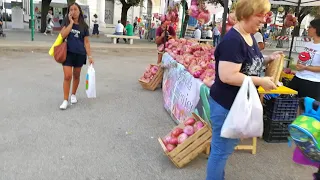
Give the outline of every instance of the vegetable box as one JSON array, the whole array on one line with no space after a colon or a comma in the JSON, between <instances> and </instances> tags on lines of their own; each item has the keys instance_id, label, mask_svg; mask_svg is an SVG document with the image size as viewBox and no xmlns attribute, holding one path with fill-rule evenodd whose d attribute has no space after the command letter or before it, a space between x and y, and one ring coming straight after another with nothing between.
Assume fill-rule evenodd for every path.
<instances>
[{"instance_id":1,"label":"vegetable box","mask_svg":"<svg viewBox=\"0 0 320 180\"><path fill-rule=\"evenodd\" d=\"M160 65L150 64L143 76L139 79L139 82L143 88L149 90L153 91L157 88L160 83L162 83L163 75L164 71L162 67ZM145 77L146 75L153 67L154 66L158 67L156 72L153 76L150 72L151 76L151 79L148 78L150 78L149 75L147 80Z\"/></svg>"},{"instance_id":2,"label":"vegetable box","mask_svg":"<svg viewBox=\"0 0 320 180\"><path fill-rule=\"evenodd\" d=\"M192 116L194 118L195 122L200 121L203 123L203 127L199 129L196 131L181 143L178 144L175 148L170 151L168 149L166 145L165 144L165 140L161 138L157 138L164 152L168 157L175 165L176 167L181 168L190 162L197 157L200 153L205 152L208 156L210 149L210 144L212 135L212 131L210 126L200 117L197 114L193 113ZM185 124L188 120L184 121L186 122L180 124L177 126L168 134L165 137L171 136L173 131L177 128L181 128L182 129L186 127Z\"/></svg>"}]
</instances>

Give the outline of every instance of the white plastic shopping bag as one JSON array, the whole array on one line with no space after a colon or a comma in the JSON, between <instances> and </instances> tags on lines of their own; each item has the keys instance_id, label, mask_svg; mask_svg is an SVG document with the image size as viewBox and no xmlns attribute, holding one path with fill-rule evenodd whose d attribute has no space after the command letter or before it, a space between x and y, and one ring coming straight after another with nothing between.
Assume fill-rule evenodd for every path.
<instances>
[{"instance_id":1,"label":"white plastic shopping bag","mask_svg":"<svg viewBox=\"0 0 320 180\"><path fill-rule=\"evenodd\" d=\"M222 127L221 133L221 137L234 139L241 138L261 137L263 132L263 109L257 90L250 77L246 76L246 77L234 101L225 121Z\"/></svg>"},{"instance_id":2,"label":"white plastic shopping bag","mask_svg":"<svg viewBox=\"0 0 320 180\"><path fill-rule=\"evenodd\" d=\"M96 98L96 86L95 71L92 64L90 64L88 68L87 74L86 77L86 93L88 98Z\"/></svg>"}]
</instances>

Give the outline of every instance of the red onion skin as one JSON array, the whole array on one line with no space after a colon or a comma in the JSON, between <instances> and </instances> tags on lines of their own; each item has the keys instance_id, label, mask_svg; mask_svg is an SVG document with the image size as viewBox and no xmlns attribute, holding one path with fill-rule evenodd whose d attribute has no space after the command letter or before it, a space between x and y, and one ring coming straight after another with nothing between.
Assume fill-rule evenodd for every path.
<instances>
[{"instance_id":1,"label":"red onion skin","mask_svg":"<svg viewBox=\"0 0 320 180\"><path fill-rule=\"evenodd\" d=\"M188 135L188 136L192 136L190 135L194 134L194 128L191 126L189 125L184 128L184 133Z\"/></svg>"}]
</instances>

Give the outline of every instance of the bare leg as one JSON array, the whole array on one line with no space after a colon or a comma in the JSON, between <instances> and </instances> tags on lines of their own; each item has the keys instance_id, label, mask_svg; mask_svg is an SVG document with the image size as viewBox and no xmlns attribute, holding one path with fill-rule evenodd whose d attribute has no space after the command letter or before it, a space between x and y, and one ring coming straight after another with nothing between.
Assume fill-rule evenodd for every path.
<instances>
[{"instance_id":1,"label":"bare leg","mask_svg":"<svg viewBox=\"0 0 320 180\"><path fill-rule=\"evenodd\" d=\"M70 66L63 66L64 74L63 91L64 89L64 100L68 100L69 97L70 87L72 76L72 67Z\"/></svg>"},{"instance_id":2,"label":"bare leg","mask_svg":"<svg viewBox=\"0 0 320 180\"><path fill-rule=\"evenodd\" d=\"M160 64L162 62L162 58L163 54L162 53L158 53L158 59L157 64Z\"/></svg>"},{"instance_id":3,"label":"bare leg","mask_svg":"<svg viewBox=\"0 0 320 180\"><path fill-rule=\"evenodd\" d=\"M73 69L73 83L72 90L72 94L75 95L79 84L80 80L81 67L77 67Z\"/></svg>"}]
</instances>

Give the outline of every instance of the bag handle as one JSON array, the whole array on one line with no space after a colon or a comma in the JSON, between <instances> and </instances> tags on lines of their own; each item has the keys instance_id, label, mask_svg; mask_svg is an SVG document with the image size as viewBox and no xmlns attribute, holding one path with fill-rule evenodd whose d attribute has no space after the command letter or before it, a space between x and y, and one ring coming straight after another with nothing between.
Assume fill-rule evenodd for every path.
<instances>
[{"instance_id":1,"label":"bag handle","mask_svg":"<svg viewBox=\"0 0 320 180\"><path fill-rule=\"evenodd\" d=\"M305 113L303 113L309 116L311 116L317 119L318 120L320 120L320 105L317 110L313 109L313 104L315 101L315 99L309 97L305 97L304 100L305 109Z\"/></svg>"}]
</instances>

